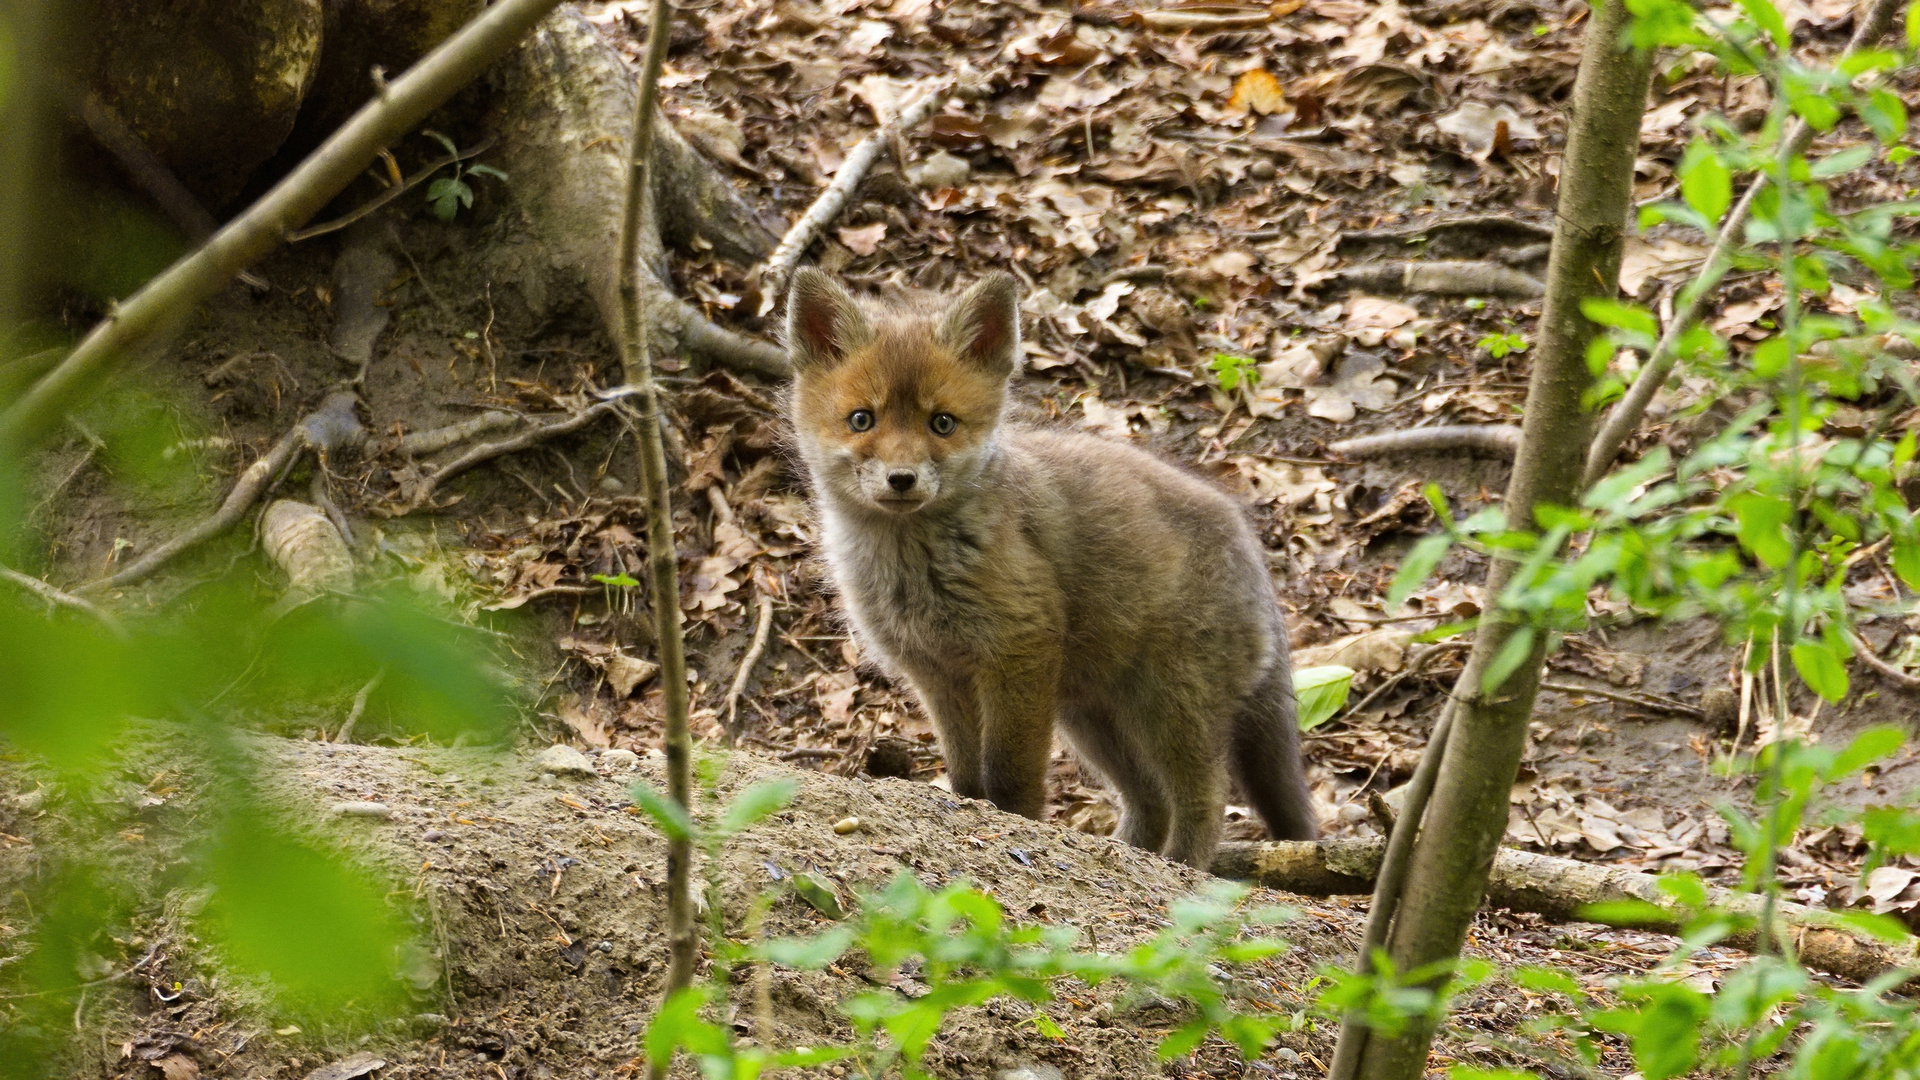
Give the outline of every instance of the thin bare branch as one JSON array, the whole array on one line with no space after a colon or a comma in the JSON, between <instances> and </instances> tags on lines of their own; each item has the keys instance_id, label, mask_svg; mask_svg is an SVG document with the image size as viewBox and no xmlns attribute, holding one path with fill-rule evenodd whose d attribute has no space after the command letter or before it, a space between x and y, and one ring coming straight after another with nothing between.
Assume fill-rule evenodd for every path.
<instances>
[{"instance_id":1,"label":"thin bare branch","mask_svg":"<svg viewBox=\"0 0 1920 1080\"><path fill-rule=\"evenodd\" d=\"M59 589L38 578L4 566L0 566L0 580L5 580L33 594L49 604L80 612L96 620L114 636L123 639L127 636L124 627L112 614L92 602Z\"/></svg>"},{"instance_id":2,"label":"thin bare branch","mask_svg":"<svg viewBox=\"0 0 1920 1080\"><path fill-rule=\"evenodd\" d=\"M117 365L171 334L198 304L213 296L234 275L276 247L289 231L313 217L384 149L515 45L559 0L501 0L486 9L389 85L274 188L193 252L178 261L120 304L58 365L0 415L0 457L17 457L77 402L93 391Z\"/></svg>"}]
</instances>

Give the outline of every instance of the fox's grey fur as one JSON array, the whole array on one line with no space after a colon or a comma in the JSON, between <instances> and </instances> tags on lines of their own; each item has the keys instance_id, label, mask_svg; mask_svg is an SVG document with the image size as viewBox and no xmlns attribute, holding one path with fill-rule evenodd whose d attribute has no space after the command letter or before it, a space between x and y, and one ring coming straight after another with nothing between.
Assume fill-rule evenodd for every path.
<instances>
[{"instance_id":1,"label":"fox's grey fur","mask_svg":"<svg viewBox=\"0 0 1920 1080\"><path fill-rule=\"evenodd\" d=\"M1017 288L1009 275L993 274L942 310L858 302L824 273L803 270L794 280L788 311L789 350L797 373L790 404L799 455L810 477L830 573L861 643L912 686L939 733L954 791L1030 817L1041 816L1055 722L1080 756L1118 791L1124 809L1119 833L1132 844L1205 868L1218 842L1229 768L1275 837L1311 840L1317 823L1301 766L1285 629L1262 550L1242 506L1214 486L1135 447L1091 436L1021 426L1006 419L1006 389L1018 355Z\"/></svg>"}]
</instances>

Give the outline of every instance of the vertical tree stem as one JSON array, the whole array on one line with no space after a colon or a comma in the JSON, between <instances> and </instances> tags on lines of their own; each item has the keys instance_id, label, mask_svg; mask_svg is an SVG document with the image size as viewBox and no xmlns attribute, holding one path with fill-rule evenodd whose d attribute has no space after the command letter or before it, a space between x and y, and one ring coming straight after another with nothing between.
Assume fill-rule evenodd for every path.
<instances>
[{"instance_id":1,"label":"vertical tree stem","mask_svg":"<svg viewBox=\"0 0 1920 1080\"><path fill-rule=\"evenodd\" d=\"M638 240L641 215L652 212L653 123L671 16L670 0L653 0L647 49L630 140L629 176L618 251L622 330L621 353L625 378L639 405L637 449L648 506L647 540L654 617L665 703L664 751L667 758L669 796L691 813L691 733L672 508L666 464L659 393L653 374L651 330L639 290ZM691 985L697 945L691 888L692 843L688 837L668 841L668 927L670 959L666 995ZM649 1076L665 1077L669 1061L649 1061Z\"/></svg>"},{"instance_id":2,"label":"vertical tree stem","mask_svg":"<svg viewBox=\"0 0 1920 1080\"><path fill-rule=\"evenodd\" d=\"M1510 529L1534 530L1536 505L1573 503L1584 467L1591 422L1581 401L1591 382L1583 351L1598 329L1579 310L1583 299L1615 293L1631 196L1632 169L1653 65L1649 52L1623 50L1622 32L1630 19L1623 0L1595 4L1573 95L1541 330L1528 392L1522 437L1504 507ZM1457 957L1482 898L1490 866L1508 822L1510 793L1525 743L1546 641L1539 631L1513 673L1491 688L1485 674L1522 627L1512 614L1492 603L1483 617L1471 656L1453 693L1454 711L1449 737L1387 946L1396 970L1404 972ZM1420 1080L1436 1018L1428 1016L1395 1037L1372 1032L1361 1055L1358 1074L1372 1080ZM1502 560L1489 570L1486 595L1500 598L1513 575L1514 563Z\"/></svg>"}]
</instances>

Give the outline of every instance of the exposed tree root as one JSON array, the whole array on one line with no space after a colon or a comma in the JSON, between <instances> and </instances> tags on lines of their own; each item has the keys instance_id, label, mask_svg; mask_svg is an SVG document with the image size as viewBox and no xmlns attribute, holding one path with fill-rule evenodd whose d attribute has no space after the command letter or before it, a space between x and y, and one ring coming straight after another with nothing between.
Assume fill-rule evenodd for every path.
<instances>
[{"instance_id":1,"label":"exposed tree root","mask_svg":"<svg viewBox=\"0 0 1920 1080\"><path fill-rule=\"evenodd\" d=\"M1870 668L1896 685L1906 689L1920 689L1920 678L1900 670L1887 662L1877 655L1870 642L1856 633L1852 635L1857 656Z\"/></svg>"},{"instance_id":2,"label":"exposed tree root","mask_svg":"<svg viewBox=\"0 0 1920 1080\"><path fill-rule=\"evenodd\" d=\"M260 526L261 543L268 555L289 576L287 599L296 603L326 592L352 590L355 575L352 555L344 538L330 519L318 506L281 498L268 507Z\"/></svg>"},{"instance_id":3,"label":"exposed tree root","mask_svg":"<svg viewBox=\"0 0 1920 1080\"><path fill-rule=\"evenodd\" d=\"M307 449L326 454L360 444L366 434L356 415L357 397L344 391L329 394L320 407L289 430L268 453L246 468L220 507L211 515L159 546L110 577L83 585L82 592L128 586L152 575L181 553L235 526Z\"/></svg>"},{"instance_id":4,"label":"exposed tree root","mask_svg":"<svg viewBox=\"0 0 1920 1080\"><path fill-rule=\"evenodd\" d=\"M724 729L730 742L738 736L737 713L738 704L753 669L762 656L770 634L773 610L771 598L763 593L757 597L756 625L752 639L740 662L726 696L723 711L725 717Z\"/></svg>"},{"instance_id":5,"label":"exposed tree root","mask_svg":"<svg viewBox=\"0 0 1920 1080\"><path fill-rule=\"evenodd\" d=\"M4 566L0 566L0 579L11 583L33 594L50 605L67 608L85 614L99 622L116 637L123 638L127 635L124 628L112 614L89 601L61 590L38 578Z\"/></svg>"},{"instance_id":6,"label":"exposed tree root","mask_svg":"<svg viewBox=\"0 0 1920 1080\"><path fill-rule=\"evenodd\" d=\"M953 80L943 77L850 150L831 181L789 231L756 274L760 295L758 314L764 316L783 300L787 283L806 250L841 212L890 143L904 132L915 129L948 100Z\"/></svg>"},{"instance_id":7,"label":"exposed tree root","mask_svg":"<svg viewBox=\"0 0 1920 1080\"><path fill-rule=\"evenodd\" d=\"M635 94L631 72L617 52L577 13L564 9L541 24L502 73L496 97L503 163L515 180L514 189L537 237L557 265L580 275L608 333L617 340L620 324L617 234L625 192L624 156ZM771 236L737 192L662 118L652 125L656 171L638 239L641 299L656 355L685 353L734 369L771 377L785 373L784 353L777 346L725 330L673 293L662 242L696 232L720 254L749 261L771 247Z\"/></svg>"},{"instance_id":8,"label":"exposed tree root","mask_svg":"<svg viewBox=\"0 0 1920 1080\"><path fill-rule=\"evenodd\" d=\"M401 454L410 457L432 454L486 433L518 426L526 419L514 413L490 410L463 421L442 427L409 433L400 438L395 448Z\"/></svg>"},{"instance_id":9,"label":"exposed tree root","mask_svg":"<svg viewBox=\"0 0 1920 1080\"><path fill-rule=\"evenodd\" d=\"M416 477L403 481L399 500L390 506L375 508L374 512L387 517L402 516L430 503L439 485L475 466L502 455L529 448L545 440L579 430L599 417L617 410L617 399L597 403L578 412L546 423L538 423L507 438L477 445L439 467L430 466Z\"/></svg>"},{"instance_id":10,"label":"exposed tree root","mask_svg":"<svg viewBox=\"0 0 1920 1080\"><path fill-rule=\"evenodd\" d=\"M1350 459L1458 451L1511 459L1519 444L1520 428L1512 425L1449 425L1392 432L1334 442L1327 447L1331 453Z\"/></svg>"},{"instance_id":11,"label":"exposed tree root","mask_svg":"<svg viewBox=\"0 0 1920 1080\"><path fill-rule=\"evenodd\" d=\"M1618 901L1641 901L1667 913L1664 919L1621 924L1662 932L1677 933L1691 914L1658 888L1656 876L1633 870L1503 848L1497 852L1487 887L1487 904L1542 915L1554 921L1607 921L1587 906ZM1382 840L1223 844L1211 867L1215 874L1305 895L1356 895L1370 892L1386 846ZM1920 959L1913 945L1893 946L1837 924L1829 911L1776 900L1773 940L1790 944L1808 967L1862 983L1887 973L1916 966ZM1762 916L1762 898L1719 888L1708 888L1709 905L1754 919ZM1758 936L1747 929L1721 942L1736 948L1752 949Z\"/></svg>"}]
</instances>

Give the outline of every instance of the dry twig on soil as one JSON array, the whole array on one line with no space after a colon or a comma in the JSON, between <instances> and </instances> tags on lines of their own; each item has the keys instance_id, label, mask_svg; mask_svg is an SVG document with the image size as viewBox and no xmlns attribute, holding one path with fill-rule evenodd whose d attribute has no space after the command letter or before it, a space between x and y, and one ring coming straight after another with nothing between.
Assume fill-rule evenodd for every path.
<instances>
[{"instance_id":1,"label":"dry twig on soil","mask_svg":"<svg viewBox=\"0 0 1920 1080\"><path fill-rule=\"evenodd\" d=\"M1511 459L1519 446L1521 429L1512 425L1448 425L1425 428L1417 428L1337 441L1328 446L1329 452L1351 460L1388 456L1461 451Z\"/></svg>"},{"instance_id":2,"label":"dry twig on soil","mask_svg":"<svg viewBox=\"0 0 1920 1080\"><path fill-rule=\"evenodd\" d=\"M747 681L765 649L770 633L772 621L772 598L762 593L757 598L756 627L748 648L743 655L727 694L724 707L725 722L724 727L728 741L732 742L738 736L737 707Z\"/></svg>"},{"instance_id":3,"label":"dry twig on soil","mask_svg":"<svg viewBox=\"0 0 1920 1080\"><path fill-rule=\"evenodd\" d=\"M849 152L829 184L788 232L755 276L760 288L759 314L765 316L784 298L786 285L807 248L843 210L863 180L894 139L924 123L949 98L954 85L951 77L942 77Z\"/></svg>"},{"instance_id":4,"label":"dry twig on soil","mask_svg":"<svg viewBox=\"0 0 1920 1080\"><path fill-rule=\"evenodd\" d=\"M1486 889L1486 903L1516 911L1537 913L1557 922L1596 921L1589 905L1625 900L1642 901L1667 913L1664 921L1631 923L1641 929L1676 934L1692 914L1659 889L1657 876L1627 867L1596 864L1502 847L1497 851ZM1309 842L1268 842L1222 845L1210 869L1217 875L1305 895L1347 895L1368 893L1381 864L1387 842L1376 839ZM1793 943L1797 956L1809 967L1860 982L1917 965L1915 946L1898 947L1836 924L1834 912L1776 900L1774 940ZM1755 918L1762 916L1763 897L1711 886L1708 890L1708 906ZM1757 932L1748 929L1723 940L1722 944L1750 950L1757 944Z\"/></svg>"},{"instance_id":5,"label":"dry twig on soil","mask_svg":"<svg viewBox=\"0 0 1920 1080\"><path fill-rule=\"evenodd\" d=\"M1877 655L1871 644L1863 637L1856 633L1851 635L1858 656L1867 666L1896 685L1906 689L1920 689L1920 678L1904 672L1890 664Z\"/></svg>"}]
</instances>

